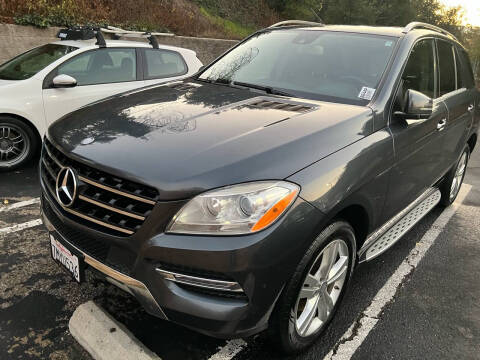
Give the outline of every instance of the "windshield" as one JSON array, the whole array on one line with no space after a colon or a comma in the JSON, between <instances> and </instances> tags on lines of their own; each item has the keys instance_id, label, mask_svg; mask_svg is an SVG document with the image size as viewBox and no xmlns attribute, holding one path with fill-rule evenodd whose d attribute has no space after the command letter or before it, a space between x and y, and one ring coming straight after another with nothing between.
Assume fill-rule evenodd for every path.
<instances>
[{"instance_id":1,"label":"windshield","mask_svg":"<svg viewBox=\"0 0 480 360\"><path fill-rule=\"evenodd\" d=\"M0 66L0 79L7 80L23 80L31 77L61 57L77 49L76 47L53 44L47 44L31 50L20 55L1 65Z\"/></svg>"},{"instance_id":2,"label":"windshield","mask_svg":"<svg viewBox=\"0 0 480 360\"><path fill-rule=\"evenodd\" d=\"M257 34L224 56L202 73L198 78L202 80L225 82L241 85L255 85L263 87L268 92L281 94L281 92L299 97L345 103L364 104L371 100L394 49L397 38L377 35L313 30L289 30L265 31Z\"/></svg>"}]
</instances>

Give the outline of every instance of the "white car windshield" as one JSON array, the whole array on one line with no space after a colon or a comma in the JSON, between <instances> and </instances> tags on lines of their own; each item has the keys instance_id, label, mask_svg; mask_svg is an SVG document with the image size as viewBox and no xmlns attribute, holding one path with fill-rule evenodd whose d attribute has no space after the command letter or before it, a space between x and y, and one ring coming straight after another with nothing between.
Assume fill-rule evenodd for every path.
<instances>
[{"instance_id":1,"label":"white car windshield","mask_svg":"<svg viewBox=\"0 0 480 360\"><path fill-rule=\"evenodd\" d=\"M78 49L75 47L56 44L46 44L24 53L16 57L1 65L0 66L0 79L7 80L23 80L31 77L55 61L69 53Z\"/></svg>"},{"instance_id":2,"label":"white car windshield","mask_svg":"<svg viewBox=\"0 0 480 360\"><path fill-rule=\"evenodd\" d=\"M197 79L206 81L228 83L262 89L268 92L320 100L357 104L365 104L372 98L393 52L398 38L387 36L319 30L291 29L269 30L256 34L218 60L201 74Z\"/></svg>"}]
</instances>

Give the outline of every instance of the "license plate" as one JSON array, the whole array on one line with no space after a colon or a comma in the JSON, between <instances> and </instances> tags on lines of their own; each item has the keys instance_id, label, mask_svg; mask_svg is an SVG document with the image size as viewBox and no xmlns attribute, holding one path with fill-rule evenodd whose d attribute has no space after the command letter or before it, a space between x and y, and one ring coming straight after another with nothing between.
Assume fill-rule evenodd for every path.
<instances>
[{"instance_id":1,"label":"license plate","mask_svg":"<svg viewBox=\"0 0 480 360\"><path fill-rule=\"evenodd\" d=\"M65 245L57 239L55 237L53 234L50 234L51 254L52 258L66 269L78 283L82 282L84 277L84 273L83 258L75 254Z\"/></svg>"}]
</instances>

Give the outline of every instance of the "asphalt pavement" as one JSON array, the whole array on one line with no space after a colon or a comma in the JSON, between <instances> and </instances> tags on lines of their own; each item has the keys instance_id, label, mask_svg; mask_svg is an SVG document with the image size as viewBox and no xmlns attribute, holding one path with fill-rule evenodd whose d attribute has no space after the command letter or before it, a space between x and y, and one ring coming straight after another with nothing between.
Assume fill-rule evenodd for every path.
<instances>
[{"instance_id":1,"label":"asphalt pavement","mask_svg":"<svg viewBox=\"0 0 480 360\"><path fill-rule=\"evenodd\" d=\"M111 285L96 280L88 276L88 281L79 285L50 259L48 234L42 226L35 226L34 221L39 218L38 202L3 212L9 206L38 198L39 189L35 162L21 171L0 174L0 359L91 359L68 332L68 322L73 312L80 304L93 300L129 329L140 341L164 360L191 359L232 359L227 350L233 350L233 359L321 359L335 355L338 349L354 338L355 347L347 358L362 359L452 359L480 359L480 208L480 152L477 148L470 162L465 183L472 185L461 205L452 210L434 209L401 240L382 256L357 268L341 308L322 338L308 352L296 357L282 357L268 342L263 333L237 343L232 343L207 337L171 323L159 320L147 314L132 297ZM362 330L362 312L377 301L378 295L395 276L409 255L435 228L439 234L418 264L392 292L392 299L384 306L371 330L362 337L357 336ZM447 210L452 212L445 227L439 228L438 222ZM25 229L19 230L17 224L27 224Z\"/></svg>"}]
</instances>

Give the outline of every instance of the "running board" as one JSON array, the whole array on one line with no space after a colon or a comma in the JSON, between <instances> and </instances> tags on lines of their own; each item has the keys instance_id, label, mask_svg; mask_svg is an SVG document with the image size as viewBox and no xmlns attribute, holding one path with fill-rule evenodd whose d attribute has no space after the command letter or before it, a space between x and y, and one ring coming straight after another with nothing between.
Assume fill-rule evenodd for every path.
<instances>
[{"instance_id":1,"label":"running board","mask_svg":"<svg viewBox=\"0 0 480 360\"><path fill-rule=\"evenodd\" d=\"M440 202L441 196L441 192L436 188L432 188L427 191L403 211L389 221L378 230L367 238L365 244L359 252L359 262L370 261L383 253L392 246Z\"/></svg>"}]
</instances>

